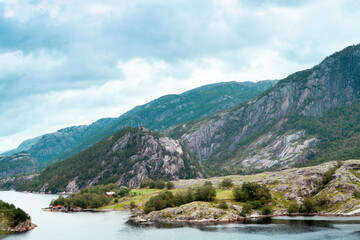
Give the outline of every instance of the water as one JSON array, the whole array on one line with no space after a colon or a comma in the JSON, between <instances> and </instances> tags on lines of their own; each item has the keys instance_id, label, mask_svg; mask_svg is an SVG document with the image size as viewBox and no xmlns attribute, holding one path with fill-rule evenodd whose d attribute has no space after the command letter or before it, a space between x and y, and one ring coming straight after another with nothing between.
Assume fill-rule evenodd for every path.
<instances>
[{"instance_id":1,"label":"water","mask_svg":"<svg viewBox=\"0 0 360 240\"><path fill-rule=\"evenodd\" d=\"M38 227L26 233L4 236L0 236L0 239L8 240L19 239L32 239L36 240L49 239L53 240L60 239L92 240L93 239L109 240L118 239L125 240L137 239L146 240L177 239L181 240L202 239L217 240L237 239L256 240L269 239L304 240L311 239L318 240L324 239L328 240L337 239L356 240L360 239L360 217L342 218L344 217L285 217L270 219L266 219L235 224L203 225L199 225L177 224L178 225L164 224L159 225L153 224L132 224L127 221L130 213L126 212L82 213L58 213L41 211L41 208L46 207L52 199L57 198L57 195L47 195L12 192L0 192L0 199L12 203L28 212L32 217L32 221L38 225Z\"/></svg>"}]
</instances>

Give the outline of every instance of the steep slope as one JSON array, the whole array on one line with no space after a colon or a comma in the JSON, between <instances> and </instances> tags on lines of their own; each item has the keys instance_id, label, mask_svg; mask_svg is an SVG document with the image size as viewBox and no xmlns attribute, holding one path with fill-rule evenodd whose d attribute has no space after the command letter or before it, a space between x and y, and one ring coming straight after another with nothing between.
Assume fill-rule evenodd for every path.
<instances>
[{"instance_id":1,"label":"steep slope","mask_svg":"<svg viewBox=\"0 0 360 240\"><path fill-rule=\"evenodd\" d=\"M0 156L0 178L3 178L18 174L27 173L32 173L38 171L39 164L35 158L29 154L27 153L18 153L11 156Z\"/></svg>"},{"instance_id":2,"label":"steep slope","mask_svg":"<svg viewBox=\"0 0 360 240\"><path fill-rule=\"evenodd\" d=\"M128 126L135 127L143 126L150 129L158 131L165 129L174 124L192 120L196 120L232 106L252 98L256 96L274 85L277 81L263 81L258 83L246 82L229 82L207 85L184 93L179 95L167 95L141 106L136 107L118 118L109 118L101 119L88 126L76 126L62 129L54 133L45 134L40 138L30 144L21 144L18 149L7 152L12 153L26 150L32 155L38 159L42 166L50 165L57 161L62 160L87 148L93 144L123 128Z\"/></svg>"},{"instance_id":3,"label":"steep slope","mask_svg":"<svg viewBox=\"0 0 360 240\"><path fill-rule=\"evenodd\" d=\"M199 161L177 141L146 129L142 128L124 128L124 129L110 136L95 144L88 149L73 156L65 160L48 167L31 181L27 181L17 188L17 190L31 190L45 192L75 192L82 188L100 184L115 183L122 185L133 187L137 187L142 179L148 177L157 179L161 178L174 180L181 178L195 178L202 177L202 169Z\"/></svg>"},{"instance_id":4,"label":"steep slope","mask_svg":"<svg viewBox=\"0 0 360 240\"><path fill-rule=\"evenodd\" d=\"M240 104L230 109L218 113L199 121L177 125L165 131L167 135L178 139L184 143L186 147L203 161L214 164L213 168L219 169L219 165L233 171L235 166L240 172L243 168L253 168L262 169L272 167L279 167L293 164L300 159L312 159L311 155L318 155L314 149L319 140L297 129L290 129L286 132L282 131L289 116L301 116L318 118L328 112L331 108L349 106L359 103L360 95L360 45L356 45L347 48L328 57L318 65L311 69L295 73L280 81L276 85L259 96L245 103ZM259 154L260 150L268 149L267 153Z\"/></svg>"}]
</instances>

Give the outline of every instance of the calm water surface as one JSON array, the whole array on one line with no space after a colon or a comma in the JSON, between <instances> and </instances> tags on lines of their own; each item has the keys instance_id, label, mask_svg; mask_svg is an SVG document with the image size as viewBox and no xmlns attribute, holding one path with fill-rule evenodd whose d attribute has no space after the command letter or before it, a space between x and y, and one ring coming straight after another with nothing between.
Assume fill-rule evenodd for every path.
<instances>
[{"instance_id":1,"label":"calm water surface","mask_svg":"<svg viewBox=\"0 0 360 240\"><path fill-rule=\"evenodd\" d=\"M297 217L286 217L262 220L237 224L213 225L155 225L151 224L143 225L133 224L128 222L129 212L83 213L55 213L42 211L41 208L46 207L52 199L57 198L57 195L48 195L24 193L12 192L7 191L5 192L0 192L0 199L14 204L29 213L32 217L32 221L39 226L35 229L26 233L6 236L0 236L0 239L8 240L19 239L47 240L66 239L86 240L97 239L103 240L124 239L158 240L165 239L177 239L181 240L204 239L216 240L239 239L253 240L254 239L272 239L277 240L284 239L289 240L322 239L331 240L331 239L356 240L360 240L360 217L353 218Z\"/></svg>"}]
</instances>

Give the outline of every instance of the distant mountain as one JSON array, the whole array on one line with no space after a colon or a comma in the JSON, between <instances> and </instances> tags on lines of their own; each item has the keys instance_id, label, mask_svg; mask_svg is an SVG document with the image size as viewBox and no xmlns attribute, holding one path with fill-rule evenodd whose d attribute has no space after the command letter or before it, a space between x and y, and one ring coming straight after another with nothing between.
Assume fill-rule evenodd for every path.
<instances>
[{"instance_id":1,"label":"distant mountain","mask_svg":"<svg viewBox=\"0 0 360 240\"><path fill-rule=\"evenodd\" d=\"M26 140L19 145L18 148L8 151L2 153L2 155L9 156L17 153L26 151L28 150L41 139L42 135L31 139Z\"/></svg>"},{"instance_id":2,"label":"distant mountain","mask_svg":"<svg viewBox=\"0 0 360 240\"><path fill-rule=\"evenodd\" d=\"M25 181L16 190L29 190L54 193L59 192L76 192L83 188L95 185L111 183L133 187L138 187L142 179L146 178L175 180L180 178L185 179L203 177L203 172L202 167L197 158L187 150L177 141L146 129L144 128L128 128L123 129L95 144L88 149L81 152L65 160L48 167L31 181Z\"/></svg>"},{"instance_id":3,"label":"distant mountain","mask_svg":"<svg viewBox=\"0 0 360 240\"><path fill-rule=\"evenodd\" d=\"M0 156L0 178L3 178L18 174L28 173L32 173L38 171L39 164L35 158L29 154L27 153L19 153L9 156Z\"/></svg>"},{"instance_id":4,"label":"distant mountain","mask_svg":"<svg viewBox=\"0 0 360 240\"><path fill-rule=\"evenodd\" d=\"M160 131L171 126L171 125L191 120L196 120L250 99L258 95L275 84L277 81L262 81L257 83L247 82L226 82L208 85L189 91L179 95L167 95L141 106L138 106L117 118L107 118L101 119L88 126L75 126L62 129L56 132L47 134L24 142L17 149L4 153L11 154L22 151L26 151L36 158L42 167L50 165L57 161L62 160L87 148L104 138L127 126L134 127L144 126L149 129Z\"/></svg>"},{"instance_id":5,"label":"distant mountain","mask_svg":"<svg viewBox=\"0 0 360 240\"><path fill-rule=\"evenodd\" d=\"M360 44L349 47L326 58L318 65L310 69L295 73L280 81L273 87L253 99L212 115L203 119L173 126L166 130L165 134L179 140L204 163L217 174L224 174L259 169L279 168L292 165L312 163L331 160L343 160L353 158L360 158L360 139L359 135L360 125L359 111L360 95Z\"/></svg>"}]
</instances>

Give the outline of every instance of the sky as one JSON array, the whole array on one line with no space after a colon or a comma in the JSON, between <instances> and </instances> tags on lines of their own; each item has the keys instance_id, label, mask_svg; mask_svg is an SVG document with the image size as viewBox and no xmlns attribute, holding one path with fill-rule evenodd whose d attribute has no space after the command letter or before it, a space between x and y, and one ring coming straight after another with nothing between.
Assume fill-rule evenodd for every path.
<instances>
[{"instance_id":1,"label":"sky","mask_svg":"<svg viewBox=\"0 0 360 240\"><path fill-rule=\"evenodd\" d=\"M312 67L327 56L349 45L360 43L360 1L356 0L282 0L130 0L75 1L63 0L0 0L0 152L15 148L24 140L46 133L53 132L68 126L88 124L105 117L116 117L136 106L167 94L177 94L207 84L226 81L256 81L272 79L281 79L294 72Z\"/></svg>"}]
</instances>

